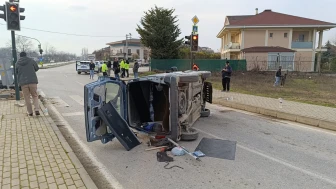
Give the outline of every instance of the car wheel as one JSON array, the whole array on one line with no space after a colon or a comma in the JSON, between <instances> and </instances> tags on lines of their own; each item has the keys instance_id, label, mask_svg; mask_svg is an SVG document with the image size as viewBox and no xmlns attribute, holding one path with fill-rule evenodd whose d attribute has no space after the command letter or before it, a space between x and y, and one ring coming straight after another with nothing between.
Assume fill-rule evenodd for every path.
<instances>
[{"instance_id":1,"label":"car wheel","mask_svg":"<svg viewBox=\"0 0 336 189\"><path fill-rule=\"evenodd\" d=\"M82 73L78 71L77 73L80 74Z\"/></svg>"},{"instance_id":2,"label":"car wheel","mask_svg":"<svg viewBox=\"0 0 336 189\"><path fill-rule=\"evenodd\" d=\"M209 117L210 115L210 110L209 109L205 109L205 110L201 112L201 117Z\"/></svg>"},{"instance_id":3,"label":"car wheel","mask_svg":"<svg viewBox=\"0 0 336 189\"><path fill-rule=\"evenodd\" d=\"M189 132L182 132L181 136L181 140L184 141L193 141L197 139L199 134L199 132L194 129L190 128L189 127Z\"/></svg>"},{"instance_id":4,"label":"car wheel","mask_svg":"<svg viewBox=\"0 0 336 189\"><path fill-rule=\"evenodd\" d=\"M188 76L180 76L180 77L179 81L183 83L190 83L199 81L199 76L195 75L190 75Z\"/></svg>"}]
</instances>

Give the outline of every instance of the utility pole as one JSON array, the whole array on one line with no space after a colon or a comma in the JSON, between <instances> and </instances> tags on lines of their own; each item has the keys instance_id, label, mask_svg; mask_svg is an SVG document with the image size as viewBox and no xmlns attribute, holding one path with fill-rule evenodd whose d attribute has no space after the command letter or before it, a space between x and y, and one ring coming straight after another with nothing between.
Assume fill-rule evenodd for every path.
<instances>
[{"instance_id":1,"label":"utility pole","mask_svg":"<svg viewBox=\"0 0 336 189\"><path fill-rule=\"evenodd\" d=\"M128 60L128 40L131 40L132 36L131 38L132 34L130 33L128 34L126 34L126 47L125 54L126 52L125 57L125 59Z\"/></svg>"}]
</instances>

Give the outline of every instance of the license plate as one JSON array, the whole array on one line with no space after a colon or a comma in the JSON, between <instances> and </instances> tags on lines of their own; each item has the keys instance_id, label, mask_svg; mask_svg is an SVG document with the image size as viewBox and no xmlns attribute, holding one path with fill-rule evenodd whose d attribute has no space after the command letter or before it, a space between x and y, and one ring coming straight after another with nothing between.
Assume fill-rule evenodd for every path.
<instances>
[{"instance_id":1,"label":"license plate","mask_svg":"<svg viewBox=\"0 0 336 189\"><path fill-rule=\"evenodd\" d=\"M86 66L81 66L81 68L86 68Z\"/></svg>"}]
</instances>

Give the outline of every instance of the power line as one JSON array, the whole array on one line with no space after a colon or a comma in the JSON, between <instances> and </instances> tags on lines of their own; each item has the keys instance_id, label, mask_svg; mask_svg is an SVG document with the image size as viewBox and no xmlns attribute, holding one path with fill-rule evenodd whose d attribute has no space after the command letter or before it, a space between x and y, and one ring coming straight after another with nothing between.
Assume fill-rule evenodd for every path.
<instances>
[{"instance_id":1,"label":"power line","mask_svg":"<svg viewBox=\"0 0 336 189\"><path fill-rule=\"evenodd\" d=\"M103 38L114 37L125 37L123 36L97 36L91 35L77 34L67 33L59 32L44 30L30 28L24 27L20 27L28 30L30 30L42 32L57 34L67 35L71 36L84 37L95 37L99 38L99 37ZM0 25L6 25L1 23L0 23Z\"/></svg>"}]
</instances>

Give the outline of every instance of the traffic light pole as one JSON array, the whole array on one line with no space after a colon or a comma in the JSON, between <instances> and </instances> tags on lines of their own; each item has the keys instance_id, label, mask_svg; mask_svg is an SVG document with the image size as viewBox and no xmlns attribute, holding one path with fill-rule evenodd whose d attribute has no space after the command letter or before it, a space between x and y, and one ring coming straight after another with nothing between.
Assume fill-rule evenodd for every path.
<instances>
[{"instance_id":1,"label":"traffic light pole","mask_svg":"<svg viewBox=\"0 0 336 189\"><path fill-rule=\"evenodd\" d=\"M13 64L14 72L14 77L15 91L16 101L19 101L20 99L20 93L18 83L17 73L16 70L17 54L16 48L15 35L15 31L11 31L12 47Z\"/></svg>"}]
</instances>

